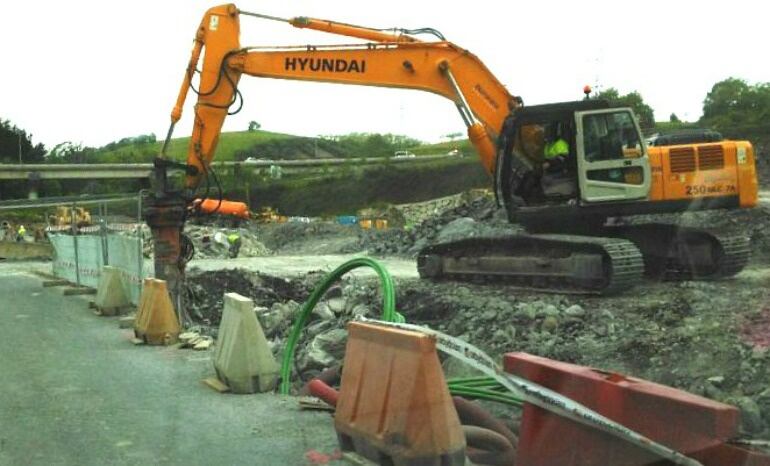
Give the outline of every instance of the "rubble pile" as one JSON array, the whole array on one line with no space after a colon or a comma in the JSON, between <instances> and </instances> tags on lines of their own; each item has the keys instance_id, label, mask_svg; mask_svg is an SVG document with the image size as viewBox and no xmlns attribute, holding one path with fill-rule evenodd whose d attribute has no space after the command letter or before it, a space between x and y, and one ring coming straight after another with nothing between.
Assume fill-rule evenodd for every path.
<instances>
[{"instance_id":1,"label":"rubble pile","mask_svg":"<svg viewBox=\"0 0 770 466\"><path fill-rule=\"evenodd\" d=\"M229 258L230 244L227 239L228 235L235 233L239 236L241 243L237 257L256 257L270 255L271 251L258 239L254 232L244 228L233 229L229 229L210 226L188 225L185 229L185 234L191 239L195 249L194 259L209 258Z\"/></svg>"},{"instance_id":2,"label":"rubble pile","mask_svg":"<svg viewBox=\"0 0 770 466\"><path fill-rule=\"evenodd\" d=\"M308 223L294 222L274 223L261 224L256 227L256 232L267 247L277 253L288 255L313 254L329 254L355 252L359 250L357 246L359 228L355 226L345 225L329 222L314 222Z\"/></svg>"},{"instance_id":3,"label":"rubble pile","mask_svg":"<svg viewBox=\"0 0 770 466\"><path fill-rule=\"evenodd\" d=\"M360 247L372 255L395 255L413 257L423 248L432 244L477 236L494 236L514 233L522 230L508 223L503 210L496 207L494 199L484 195L465 201L456 207L445 211L437 216L428 218L409 229L400 230L398 229L361 231Z\"/></svg>"}]
</instances>

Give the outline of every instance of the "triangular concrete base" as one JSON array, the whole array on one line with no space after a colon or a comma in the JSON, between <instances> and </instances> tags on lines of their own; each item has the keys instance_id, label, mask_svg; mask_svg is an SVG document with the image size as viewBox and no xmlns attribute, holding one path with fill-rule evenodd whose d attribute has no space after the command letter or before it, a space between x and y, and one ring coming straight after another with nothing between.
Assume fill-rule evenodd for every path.
<instances>
[{"instance_id":1,"label":"triangular concrete base","mask_svg":"<svg viewBox=\"0 0 770 466\"><path fill-rule=\"evenodd\" d=\"M214 366L218 378L230 387L232 392L244 394L269 391L275 387L279 371L279 367L272 354L263 331L255 315L253 301L236 293L225 293L223 316L220 324L214 359Z\"/></svg>"},{"instance_id":2,"label":"triangular concrete base","mask_svg":"<svg viewBox=\"0 0 770 466\"><path fill-rule=\"evenodd\" d=\"M131 307L131 303L124 286L122 279L120 270L111 266L103 266L99 280L95 301L95 306L99 314L109 316L120 314L125 309Z\"/></svg>"}]
</instances>

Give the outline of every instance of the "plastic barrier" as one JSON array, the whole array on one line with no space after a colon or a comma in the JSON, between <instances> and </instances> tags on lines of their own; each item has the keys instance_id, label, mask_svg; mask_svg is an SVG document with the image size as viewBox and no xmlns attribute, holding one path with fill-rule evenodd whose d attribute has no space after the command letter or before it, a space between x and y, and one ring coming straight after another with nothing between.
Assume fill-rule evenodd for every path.
<instances>
[{"instance_id":1,"label":"plastic barrier","mask_svg":"<svg viewBox=\"0 0 770 466\"><path fill-rule=\"evenodd\" d=\"M167 288L166 281L152 278L145 279L134 325L135 336L150 345L167 345L176 343L181 329Z\"/></svg>"},{"instance_id":2,"label":"plastic barrier","mask_svg":"<svg viewBox=\"0 0 770 466\"><path fill-rule=\"evenodd\" d=\"M334 425L343 451L353 451L379 464L390 464L396 466L429 465L453 466L465 464L465 442L463 432L448 389L436 351L435 340L425 334L353 321L348 328L349 334Z\"/></svg>"},{"instance_id":3,"label":"plastic barrier","mask_svg":"<svg viewBox=\"0 0 770 466\"><path fill-rule=\"evenodd\" d=\"M600 371L587 367L564 363L523 353L508 353L504 358L505 370L558 392L609 418L655 441L690 456L718 446L738 434L739 413L736 408L665 386L639 379ZM585 466L611 465L616 466L638 466L657 463L660 459L652 454L628 443L567 419L558 416L526 403L523 414L516 460L516 466L544 466L548 465Z\"/></svg>"}]
</instances>

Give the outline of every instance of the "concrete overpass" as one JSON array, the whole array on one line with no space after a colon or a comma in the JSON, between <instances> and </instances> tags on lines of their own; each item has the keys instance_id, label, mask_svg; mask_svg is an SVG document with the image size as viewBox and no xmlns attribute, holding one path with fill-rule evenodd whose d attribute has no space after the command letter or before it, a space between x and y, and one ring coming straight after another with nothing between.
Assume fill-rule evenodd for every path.
<instances>
[{"instance_id":1,"label":"concrete overpass","mask_svg":"<svg viewBox=\"0 0 770 466\"><path fill-rule=\"evenodd\" d=\"M30 184L30 198L37 198L37 185L40 180L84 179L142 179L151 177L153 165L149 163L123 164L106 163L104 164L0 164L0 180L28 180ZM408 158L384 158L380 157L284 160L259 159L254 161L232 162L215 162L213 166L217 172L228 172L232 170L262 170L277 166L284 175L320 171L325 168L342 165L365 166L387 163L396 164L411 164L456 157L444 154L437 154ZM177 170L177 175L182 172Z\"/></svg>"}]
</instances>

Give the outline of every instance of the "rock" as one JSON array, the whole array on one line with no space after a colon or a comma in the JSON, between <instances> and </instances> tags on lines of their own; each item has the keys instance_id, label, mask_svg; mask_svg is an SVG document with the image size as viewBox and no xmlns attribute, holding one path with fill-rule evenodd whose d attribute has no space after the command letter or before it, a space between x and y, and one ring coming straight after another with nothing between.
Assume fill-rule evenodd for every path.
<instances>
[{"instance_id":1,"label":"rock","mask_svg":"<svg viewBox=\"0 0 770 466\"><path fill-rule=\"evenodd\" d=\"M537 308L531 303L518 303L515 309L514 316L521 319L534 320L537 316Z\"/></svg>"},{"instance_id":2,"label":"rock","mask_svg":"<svg viewBox=\"0 0 770 466\"><path fill-rule=\"evenodd\" d=\"M442 228L438 234L436 239L438 243L468 238L474 235L476 223L472 218L462 217L452 221Z\"/></svg>"},{"instance_id":3,"label":"rock","mask_svg":"<svg viewBox=\"0 0 770 466\"><path fill-rule=\"evenodd\" d=\"M261 321L266 335L271 336L280 328L284 326L290 326L300 309L299 304L293 301L289 301L285 303L275 302L269 311L261 314Z\"/></svg>"},{"instance_id":4,"label":"rock","mask_svg":"<svg viewBox=\"0 0 770 466\"><path fill-rule=\"evenodd\" d=\"M320 302L313 308L313 313L319 317L323 320L332 320L336 318L335 314L330 308L327 302Z\"/></svg>"},{"instance_id":5,"label":"rock","mask_svg":"<svg viewBox=\"0 0 770 466\"><path fill-rule=\"evenodd\" d=\"M564 312L567 316L574 317L582 317L585 315L586 311L579 305L575 304L573 305L568 307Z\"/></svg>"},{"instance_id":6,"label":"rock","mask_svg":"<svg viewBox=\"0 0 770 466\"><path fill-rule=\"evenodd\" d=\"M555 305L551 304L546 304L542 309L540 313L544 316L549 317L558 317L560 314L559 310Z\"/></svg>"},{"instance_id":7,"label":"rock","mask_svg":"<svg viewBox=\"0 0 770 466\"><path fill-rule=\"evenodd\" d=\"M346 308L346 299L341 297L337 298L332 298L327 301L328 307L332 313L339 315L344 312Z\"/></svg>"},{"instance_id":8,"label":"rock","mask_svg":"<svg viewBox=\"0 0 770 466\"><path fill-rule=\"evenodd\" d=\"M481 318L488 321L494 320L498 316L498 312L494 309L487 309L482 313Z\"/></svg>"},{"instance_id":9,"label":"rock","mask_svg":"<svg viewBox=\"0 0 770 466\"><path fill-rule=\"evenodd\" d=\"M541 329L546 332L550 333L554 331L558 328L559 322L555 316L549 315L543 321L541 325Z\"/></svg>"},{"instance_id":10,"label":"rock","mask_svg":"<svg viewBox=\"0 0 770 466\"><path fill-rule=\"evenodd\" d=\"M741 412L741 423L742 429L749 433L756 433L762 431L764 427L761 413L759 405L752 399L748 397L741 397L736 400L736 404Z\"/></svg>"},{"instance_id":11,"label":"rock","mask_svg":"<svg viewBox=\"0 0 770 466\"><path fill-rule=\"evenodd\" d=\"M720 375L716 376L710 377L706 380L713 384L718 386L722 384L724 382L725 378L724 376Z\"/></svg>"},{"instance_id":12,"label":"rock","mask_svg":"<svg viewBox=\"0 0 770 466\"><path fill-rule=\"evenodd\" d=\"M347 335L347 330L336 328L317 335L310 343L307 348L307 352L301 365L305 369L323 369L329 367L337 361L342 359L344 352Z\"/></svg>"},{"instance_id":13,"label":"rock","mask_svg":"<svg viewBox=\"0 0 770 466\"><path fill-rule=\"evenodd\" d=\"M365 305L361 303L358 303L360 304L356 304L351 310L351 313L354 318L363 316L367 316L370 315L370 309Z\"/></svg>"}]
</instances>

